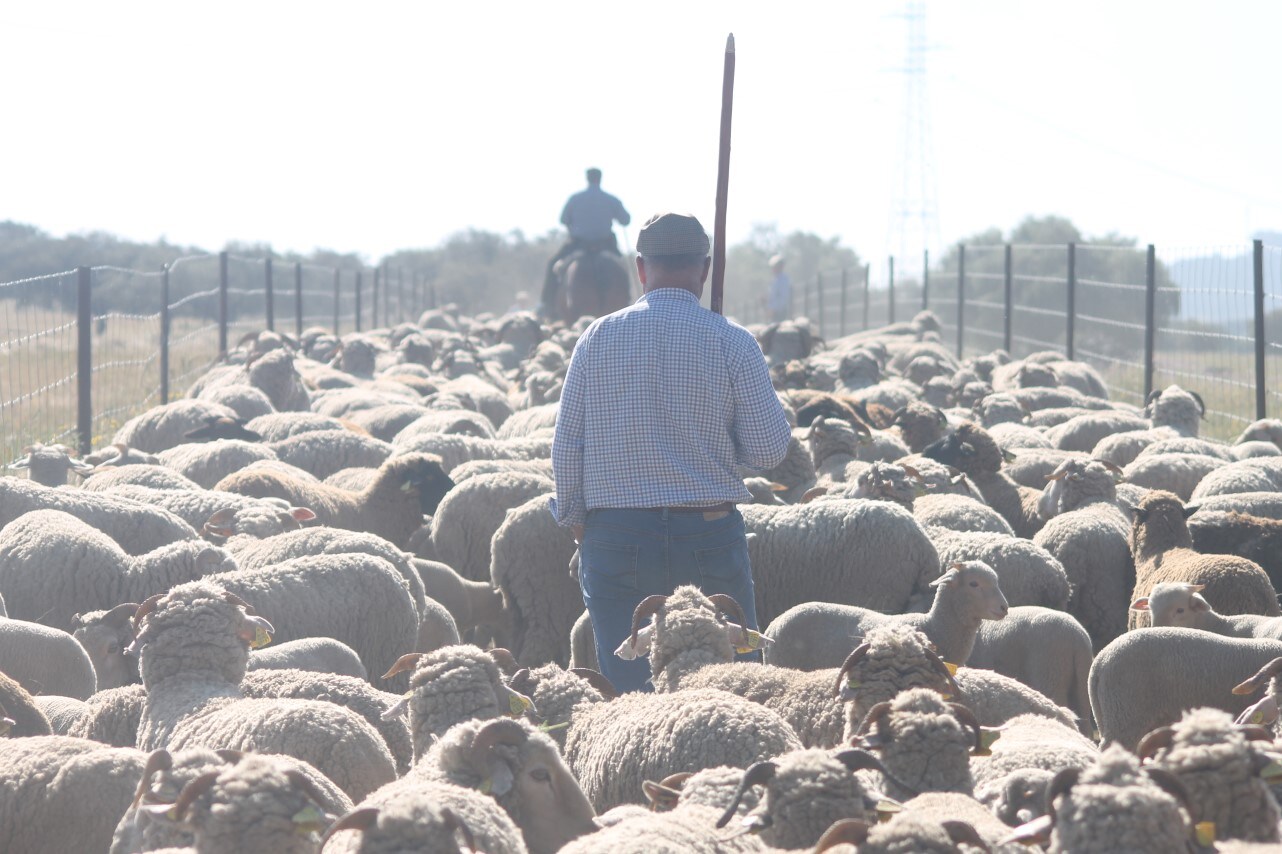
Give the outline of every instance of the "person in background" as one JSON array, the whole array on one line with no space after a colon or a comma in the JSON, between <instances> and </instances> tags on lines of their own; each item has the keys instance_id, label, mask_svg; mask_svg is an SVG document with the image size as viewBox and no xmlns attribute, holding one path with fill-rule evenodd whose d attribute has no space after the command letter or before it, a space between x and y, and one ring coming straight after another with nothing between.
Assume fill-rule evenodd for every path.
<instances>
[{"instance_id":1,"label":"person in background","mask_svg":"<svg viewBox=\"0 0 1282 854\"><path fill-rule=\"evenodd\" d=\"M551 509L560 525L571 528L580 547L579 582L594 631L600 669L619 690L648 690L649 664L645 658L625 662L613 653L630 633L634 608L649 594L669 594L679 585L694 584L707 593L728 593L742 606L750 628L756 628L755 598L743 519L735 505L750 500L738 467L765 469L778 465L786 455L792 434L759 345L748 330L699 305L710 267L708 237L696 217L665 212L648 219L638 237L636 267L644 293L633 305L598 319L582 334L572 353L560 401L552 452L556 497Z\"/></svg>"},{"instance_id":2,"label":"person in background","mask_svg":"<svg viewBox=\"0 0 1282 854\"><path fill-rule=\"evenodd\" d=\"M512 305L506 310L508 314L527 311L531 309L530 302L530 294L523 290L516 293Z\"/></svg>"},{"instance_id":3,"label":"person in background","mask_svg":"<svg viewBox=\"0 0 1282 854\"><path fill-rule=\"evenodd\" d=\"M590 167L586 172L588 187L570 197L563 208L560 220L567 229L569 238L548 262L541 302L543 313L549 314L557 283L554 270L556 263L577 251L593 251L610 252L617 256L622 256L612 229L615 221L626 227L632 220L619 199L600 188L602 170Z\"/></svg>"},{"instance_id":4,"label":"person in background","mask_svg":"<svg viewBox=\"0 0 1282 854\"><path fill-rule=\"evenodd\" d=\"M769 287L767 303L768 312L771 322L779 322L788 318L790 313L791 297L791 281L784 269L785 265L785 259L781 254L777 254L770 258L769 263L773 278Z\"/></svg>"}]
</instances>

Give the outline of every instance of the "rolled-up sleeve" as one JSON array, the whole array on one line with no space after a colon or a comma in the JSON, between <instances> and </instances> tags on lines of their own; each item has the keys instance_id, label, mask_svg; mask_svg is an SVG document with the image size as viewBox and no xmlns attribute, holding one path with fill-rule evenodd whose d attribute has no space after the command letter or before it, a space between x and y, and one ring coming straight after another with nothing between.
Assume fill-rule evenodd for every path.
<instances>
[{"instance_id":1,"label":"rolled-up sleeve","mask_svg":"<svg viewBox=\"0 0 1282 854\"><path fill-rule=\"evenodd\" d=\"M557 495L550 507L559 525L567 527L585 523L587 510L584 497L583 473L585 385L588 336L584 335L577 344L572 355L560 399L552 451L553 470Z\"/></svg>"},{"instance_id":2,"label":"rolled-up sleeve","mask_svg":"<svg viewBox=\"0 0 1282 854\"><path fill-rule=\"evenodd\" d=\"M781 403L773 387L764 357L754 338L746 331L736 340L734 366L731 371L734 408L732 431L738 463L757 470L769 469L780 464L786 457L792 436L791 429Z\"/></svg>"}]
</instances>

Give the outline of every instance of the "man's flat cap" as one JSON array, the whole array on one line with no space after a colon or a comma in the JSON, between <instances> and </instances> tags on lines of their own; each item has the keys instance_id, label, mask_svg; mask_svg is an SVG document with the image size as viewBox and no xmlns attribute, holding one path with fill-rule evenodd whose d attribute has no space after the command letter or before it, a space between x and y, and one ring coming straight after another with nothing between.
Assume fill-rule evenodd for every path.
<instances>
[{"instance_id":1,"label":"man's flat cap","mask_svg":"<svg viewBox=\"0 0 1282 854\"><path fill-rule=\"evenodd\" d=\"M664 212L653 216L646 221L638 234L636 251L643 257L659 257L686 256L698 254L707 255L710 247L708 236L699 222L693 215Z\"/></svg>"}]
</instances>

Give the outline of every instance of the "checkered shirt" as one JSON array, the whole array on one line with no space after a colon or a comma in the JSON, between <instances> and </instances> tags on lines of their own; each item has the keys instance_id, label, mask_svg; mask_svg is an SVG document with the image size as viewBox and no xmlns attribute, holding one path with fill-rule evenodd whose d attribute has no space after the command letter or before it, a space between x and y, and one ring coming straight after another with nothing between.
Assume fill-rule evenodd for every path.
<instances>
[{"instance_id":1,"label":"checkered shirt","mask_svg":"<svg viewBox=\"0 0 1282 854\"><path fill-rule=\"evenodd\" d=\"M632 306L598 319L583 333L574 350L561 396L552 454L557 494L552 509L561 526L582 524L591 509L690 506L749 501L751 497L739 476L738 465L764 470L779 464L786 455L792 434L759 346L750 332L701 306L692 292L664 287L645 294Z\"/></svg>"}]
</instances>

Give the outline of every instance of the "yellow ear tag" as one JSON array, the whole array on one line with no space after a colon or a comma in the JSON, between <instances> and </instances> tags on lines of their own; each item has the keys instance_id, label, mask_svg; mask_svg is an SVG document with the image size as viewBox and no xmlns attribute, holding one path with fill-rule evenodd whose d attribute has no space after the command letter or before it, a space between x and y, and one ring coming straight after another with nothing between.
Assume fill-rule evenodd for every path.
<instances>
[{"instance_id":1,"label":"yellow ear tag","mask_svg":"<svg viewBox=\"0 0 1282 854\"><path fill-rule=\"evenodd\" d=\"M486 778L478 785L477 789L483 794L489 795L491 793L492 785L492 778Z\"/></svg>"},{"instance_id":2,"label":"yellow ear tag","mask_svg":"<svg viewBox=\"0 0 1282 854\"><path fill-rule=\"evenodd\" d=\"M890 821L895 815L901 811L901 806L898 802L884 798L877 803L875 809L879 823L884 823Z\"/></svg>"},{"instance_id":3,"label":"yellow ear tag","mask_svg":"<svg viewBox=\"0 0 1282 854\"><path fill-rule=\"evenodd\" d=\"M1272 785L1282 781L1282 764L1275 760L1271 762L1260 771L1259 777L1269 784Z\"/></svg>"},{"instance_id":4,"label":"yellow ear tag","mask_svg":"<svg viewBox=\"0 0 1282 854\"><path fill-rule=\"evenodd\" d=\"M980 732L979 747L974 751L973 755L980 756L986 756L991 755L991 747L1001 736L1000 730L995 729L981 728Z\"/></svg>"},{"instance_id":5,"label":"yellow ear tag","mask_svg":"<svg viewBox=\"0 0 1282 854\"><path fill-rule=\"evenodd\" d=\"M1265 725L1265 721L1263 712L1259 710L1255 710L1250 717L1249 723L1253 725Z\"/></svg>"},{"instance_id":6,"label":"yellow ear tag","mask_svg":"<svg viewBox=\"0 0 1282 854\"><path fill-rule=\"evenodd\" d=\"M955 676L959 670L958 665L944 661L944 665L947 669L951 675Z\"/></svg>"},{"instance_id":7,"label":"yellow ear tag","mask_svg":"<svg viewBox=\"0 0 1282 854\"><path fill-rule=\"evenodd\" d=\"M1195 824L1195 834L1197 842L1203 846L1212 846L1216 838L1216 826L1215 822L1206 821Z\"/></svg>"},{"instance_id":8,"label":"yellow ear tag","mask_svg":"<svg viewBox=\"0 0 1282 854\"><path fill-rule=\"evenodd\" d=\"M250 649L256 649L264 647L272 642L272 636L262 627L255 627L255 636Z\"/></svg>"},{"instance_id":9,"label":"yellow ear tag","mask_svg":"<svg viewBox=\"0 0 1282 854\"><path fill-rule=\"evenodd\" d=\"M762 635L758 632L754 630L745 629L744 634L746 641L746 646L736 646L736 652L740 654L748 654L761 648L763 644Z\"/></svg>"},{"instance_id":10,"label":"yellow ear tag","mask_svg":"<svg viewBox=\"0 0 1282 854\"><path fill-rule=\"evenodd\" d=\"M294 832L303 835L324 830L328 825L325 814L315 806L309 804L294 814L291 818L294 828Z\"/></svg>"},{"instance_id":11,"label":"yellow ear tag","mask_svg":"<svg viewBox=\"0 0 1282 854\"><path fill-rule=\"evenodd\" d=\"M520 694L514 691L509 694L509 705L510 711L513 716L520 716L533 707L532 701Z\"/></svg>"}]
</instances>

